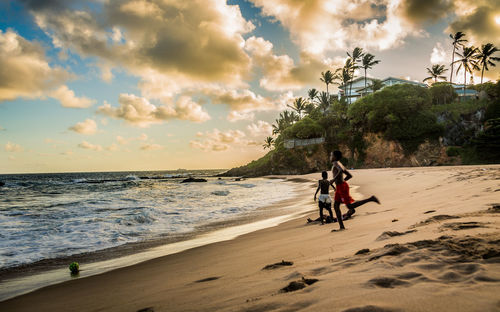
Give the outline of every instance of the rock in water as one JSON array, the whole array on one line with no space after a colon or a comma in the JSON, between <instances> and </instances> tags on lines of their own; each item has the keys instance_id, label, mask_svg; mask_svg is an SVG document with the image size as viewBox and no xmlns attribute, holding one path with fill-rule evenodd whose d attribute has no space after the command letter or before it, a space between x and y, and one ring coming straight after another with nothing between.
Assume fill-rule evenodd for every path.
<instances>
[{"instance_id":1,"label":"rock in water","mask_svg":"<svg viewBox=\"0 0 500 312\"><path fill-rule=\"evenodd\" d=\"M0 181L0 187L5 185L5 182Z\"/></svg>"},{"instance_id":2,"label":"rock in water","mask_svg":"<svg viewBox=\"0 0 500 312\"><path fill-rule=\"evenodd\" d=\"M207 182L207 180L206 179L198 178L191 178L191 177L186 179L180 182L183 183L198 182Z\"/></svg>"}]
</instances>

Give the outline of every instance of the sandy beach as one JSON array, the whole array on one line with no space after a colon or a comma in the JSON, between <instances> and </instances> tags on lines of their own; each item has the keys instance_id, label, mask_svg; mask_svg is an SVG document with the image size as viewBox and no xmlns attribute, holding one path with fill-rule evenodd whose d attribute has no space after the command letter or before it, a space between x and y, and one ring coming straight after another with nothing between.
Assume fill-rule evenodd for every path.
<instances>
[{"instance_id":1,"label":"sandy beach","mask_svg":"<svg viewBox=\"0 0 500 312\"><path fill-rule=\"evenodd\" d=\"M354 170L350 184L359 186L355 199L375 194L383 204L369 203L359 208L353 218L345 222L347 230L338 232L338 224L307 224L306 217L316 218L318 213L313 198L319 173L289 177L293 179L300 178L306 188L295 203L310 206L310 213L279 225L240 236L232 240L206 245L94 276L76 279L44 288L0 303L0 311L348 311L500 311L500 165L485 166L407 168Z\"/></svg>"}]
</instances>

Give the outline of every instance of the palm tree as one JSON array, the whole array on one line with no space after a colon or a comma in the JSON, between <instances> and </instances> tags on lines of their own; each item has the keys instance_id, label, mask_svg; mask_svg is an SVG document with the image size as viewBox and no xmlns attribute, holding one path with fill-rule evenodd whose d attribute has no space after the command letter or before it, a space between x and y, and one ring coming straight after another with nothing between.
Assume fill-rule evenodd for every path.
<instances>
[{"instance_id":1,"label":"palm tree","mask_svg":"<svg viewBox=\"0 0 500 312\"><path fill-rule=\"evenodd\" d=\"M472 46L470 47L463 47L463 51L461 55L459 52L455 52L461 59L455 61L455 63L460 63L456 72L458 73L458 72L463 66L464 70L464 82L463 93L465 97L466 81L466 76L467 72L471 73L472 74L474 70L478 70L480 69L478 65L477 64L477 57L478 49Z\"/></svg>"},{"instance_id":2,"label":"palm tree","mask_svg":"<svg viewBox=\"0 0 500 312\"><path fill-rule=\"evenodd\" d=\"M446 77L442 75L444 72L448 70L443 67L446 65L442 65L436 64L432 66L432 69L426 68L428 73L431 75L423 80L423 82L434 79L434 82L437 82L437 78L443 79L446 80Z\"/></svg>"},{"instance_id":3,"label":"palm tree","mask_svg":"<svg viewBox=\"0 0 500 312\"><path fill-rule=\"evenodd\" d=\"M306 100L305 100L301 97L298 98L293 101L293 105L286 105L289 107L295 111L296 111L299 117L299 120L301 117L302 110L303 112L307 104Z\"/></svg>"},{"instance_id":4,"label":"palm tree","mask_svg":"<svg viewBox=\"0 0 500 312\"><path fill-rule=\"evenodd\" d=\"M323 110L323 114L325 114L332 102L333 98L326 92L321 92L317 97L317 99L319 103L319 107Z\"/></svg>"},{"instance_id":5,"label":"palm tree","mask_svg":"<svg viewBox=\"0 0 500 312\"><path fill-rule=\"evenodd\" d=\"M350 67L352 79L354 78L354 73L357 68L360 68L356 65L363 56L364 56L363 49L358 47L355 47L352 52L352 54L351 55L348 51L347 54L351 60L351 65ZM351 99L352 87L352 81L349 87L349 103L351 103Z\"/></svg>"},{"instance_id":6,"label":"palm tree","mask_svg":"<svg viewBox=\"0 0 500 312\"><path fill-rule=\"evenodd\" d=\"M271 149L274 143L274 139L272 137L268 137L265 139L265 143L263 145L264 149L269 148L267 149Z\"/></svg>"},{"instance_id":7,"label":"palm tree","mask_svg":"<svg viewBox=\"0 0 500 312\"><path fill-rule=\"evenodd\" d=\"M450 77L450 83L452 83L453 70L454 58L457 46L462 46L463 48L464 43L468 41L464 38L462 37L465 37L465 34L461 32L456 32L455 35L451 34L450 33L450 38L453 39L453 44L452 42L453 48L452 59Z\"/></svg>"},{"instance_id":8,"label":"palm tree","mask_svg":"<svg viewBox=\"0 0 500 312\"><path fill-rule=\"evenodd\" d=\"M334 81L334 77L333 73L329 70L325 71L327 72L323 72L322 71L320 80L326 84L326 91L328 94L328 85L333 83Z\"/></svg>"},{"instance_id":9,"label":"palm tree","mask_svg":"<svg viewBox=\"0 0 500 312\"><path fill-rule=\"evenodd\" d=\"M316 98L319 92L317 89L313 88L308 90L308 97L311 102L315 102L314 101Z\"/></svg>"},{"instance_id":10,"label":"palm tree","mask_svg":"<svg viewBox=\"0 0 500 312\"><path fill-rule=\"evenodd\" d=\"M500 57L497 57L491 56L500 50L497 48L491 43L487 43L486 45L482 45L477 56L479 63L481 66L481 85L483 82L483 78L484 70L489 70L488 65L494 67L497 65L493 62L497 62L500 61Z\"/></svg>"},{"instance_id":11,"label":"palm tree","mask_svg":"<svg viewBox=\"0 0 500 312\"><path fill-rule=\"evenodd\" d=\"M375 56L369 53L365 53L362 59L362 68L364 69L365 85L365 91L367 87L367 82L366 77L367 79L367 69L371 69L372 67L373 66L380 63L380 60L374 60Z\"/></svg>"}]
</instances>

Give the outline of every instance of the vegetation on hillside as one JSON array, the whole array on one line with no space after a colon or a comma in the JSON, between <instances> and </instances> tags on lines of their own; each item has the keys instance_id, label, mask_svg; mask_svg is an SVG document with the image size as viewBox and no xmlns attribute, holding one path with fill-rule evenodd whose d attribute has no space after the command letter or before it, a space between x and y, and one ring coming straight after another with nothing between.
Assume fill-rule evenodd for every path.
<instances>
[{"instance_id":1,"label":"vegetation on hillside","mask_svg":"<svg viewBox=\"0 0 500 312\"><path fill-rule=\"evenodd\" d=\"M452 84L442 80L446 80L444 74L447 70L444 65L435 65L427 69L430 76L423 80L432 82L429 88L411 84L401 84L385 87L380 80L371 79L371 84L365 87L361 98L351 103L352 85L355 69L362 69L366 86L367 70L380 63L372 54L367 53L360 48L356 48L346 54L350 57L346 60L344 67L322 72L320 79L325 85L326 92L310 89L307 93L307 97L300 97L288 106L291 110L282 111L273 125L273 137L266 138L263 147L271 149L265 156L242 167L233 169L229 174L240 175L260 175L278 173L302 173L320 170L328 167L328 153L335 149L344 149L349 158L344 161L351 166L362 166L370 143L366 138L374 134L386 140L398 143L403 149L405 155L414 154L423 142L433 142L448 145L447 154L452 157L461 157L463 163L491 162L500 160L500 81L484 83L470 87L482 93L482 98L461 101ZM464 78L475 70L481 71L481 76L500 59L492 55L499 50L491 44L482 45L481 49L465 46L466 41L464 33L458 33L449 36L453 39L454 54L451 61L450 82L453 76L454 64L459 69L464 68ZM326 143L290 149L285 148L285 140L307 139L323 137ZM340 85L343 90L340 97L329 95L329 85Z\"/></svg>"}]
</instances>

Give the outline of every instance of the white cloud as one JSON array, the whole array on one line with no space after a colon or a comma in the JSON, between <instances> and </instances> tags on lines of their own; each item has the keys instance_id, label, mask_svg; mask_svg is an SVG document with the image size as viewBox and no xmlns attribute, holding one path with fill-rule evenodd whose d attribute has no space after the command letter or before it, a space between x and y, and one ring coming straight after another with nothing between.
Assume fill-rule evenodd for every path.
<instances>
[{"instance_id":1,"label":"white cloud","mask_svg":"<svg viewBox=\"0 0 500 312\"><path fill-rule=\"evenodd\" d=\"M300 48L304 53L322 55L327 51L344 50L357 46L368 48L374 48L382 50L400 45L406 36L420 34L411 21L404 16L399 0L383 0L375 2L367 1L321 0L309 1L306 6L303 1L289 0L251 0L254 4L262 9L263 14L276 19L290 32L291 38Z\"/></svg>"},{"instance_id":2,"label":"white cloud","mask_svg":"<svg viewBox=\"0 0 500 312\"><path fill-rule=\"evenodd\" d=\"M49 93L49 97L50 96L60 101L60 102L63 107L76 108L86 108L92 106L95 102L95 100L84 97L76 97L74 91L70 90L67 86L63 85L57 89Z\"/></svg>"},{"instance_id":3,"label":"white cloud","mask_svg":"<svg viewBox=\"0 0 500 312\"><path fill-rule=\"evenodd\" d=\"M258 119L257 123L253 123L247 126L247 128L249 135L255 137L264 136L268 136L272 135L272 125L267 122Z\"/></svg>"},{"instance_id":4,"label":"white cloud","mask_svg":"<svg viewBox=\"0 0 500 312\"><path fill-rule=\"evenodd\" d=\"M118 151L119 149L118 145L116 143L112 143L110 146L106 147L106 150L111 151Z\"/></svg>"},{"instance_id":5,"label":"white cloud","mask_svg":"<svg viewBox=\"0 0 500 312\"><path fill-rule=\"evenodd\" d=\"M431 64L445 64L449 63L449 60L445 50L440 42L437 42L433 49L431 54L430 59Z\"/></svg>"},{"instance_id":6,"label":"white cloud","mask_svg":"<svg viewBox=\"0 0 500 312\"><path fill-rule=\"evenodd\" d=\"M211 118L208 114L199 104L193 102L189 97L180 97L175 105L163 105L157 106L149 102L148 99L131 94L125 94L121 93L119 97L119 107L114 107L106 102L98 108L98 112L113 118L122 119L135 126L143 127L147 127L153 124L158 124L173 119L189 120L196 122L202 122Z\"/></svg>"},{"instance_id":7,"label":"white cloud","mask_svg":"<svg viewBox=\"0 0 500 312\"><path fill-rule=\"evenodd\" d=\"M91 119L86 119L85 121L81 122L79 122L75 125L69 128L71 130L81 134L90 135L97 133L97 125L95 121Z\"/></svg>"},{"instance_id":8,"label":"white cloud","mask_svg":"<svg viewBox=\"0 0 500 312\"><path fill-rule=\"evenodd\" d=\"M22 152L24 149L19 144L11 143L13 142L8 141L4 147L5 151L10 152Z\"/></svg>"},{"instance_id":9,"label":"white cloud","mask_svg":"<svg viewBox=\"0 0 500 312\"><path fill-rule=\"evenodd\" d=\"M255 114L251 112L246 112L230 111L227 117L227 120L231 122L234 122L244 120L252 120L255 118Z\"/></svg>"},{"instance_id":10,"label":"white cloud","mask_svg":"<svg viewBox=\"0 0 500 312\"><path fill-rule=\"evenodd\" d=\"M247 141L245 139L245 135L242 131L238 130L233 130L221 131L217 129L203 133L196 134L199 137L204 137L204 139L193 140L189 142L192 148L200 149L206 151L224 151L229 149L233 145L247 145Z\"/></svg>"},{"instance_id":11,"label":"white cloud","mask_svg":"<svg viewBox=\"0 0 500 312\"><path fill-rule=\"evenodd\" d=\"M78 143L78 147L85 149L86 149L97 151L102 151L103 149L101 145L95 145L86 141L84 141L79 144Z\"/></svg>"},{"instance_id":12,"label":"white cloud","mask_svg":"<svg viewBox=\"0 0 500 312\"><path fill-rule=\"evenodd\" d=\"M30 98L39 98L44 96L53 89L59 86L71 77L71 74L59 67L51 67L46 59L44 50L39 44L28 41L11 30L4 31L0 30L0 102L9 100L13 100L19 97Z\"/></svg>"},{"instance_id":13,"label":"white cloud","mask_svg":"<svg viewBox=\"0 0 500 312\"><path fill-rule=\"evenodd\" d=\"M143 143L140 148L141 150L148 151L152 151L164 149L162 148L164 147L158 144L147 143Z\"/></svg>"}]
</instances>

